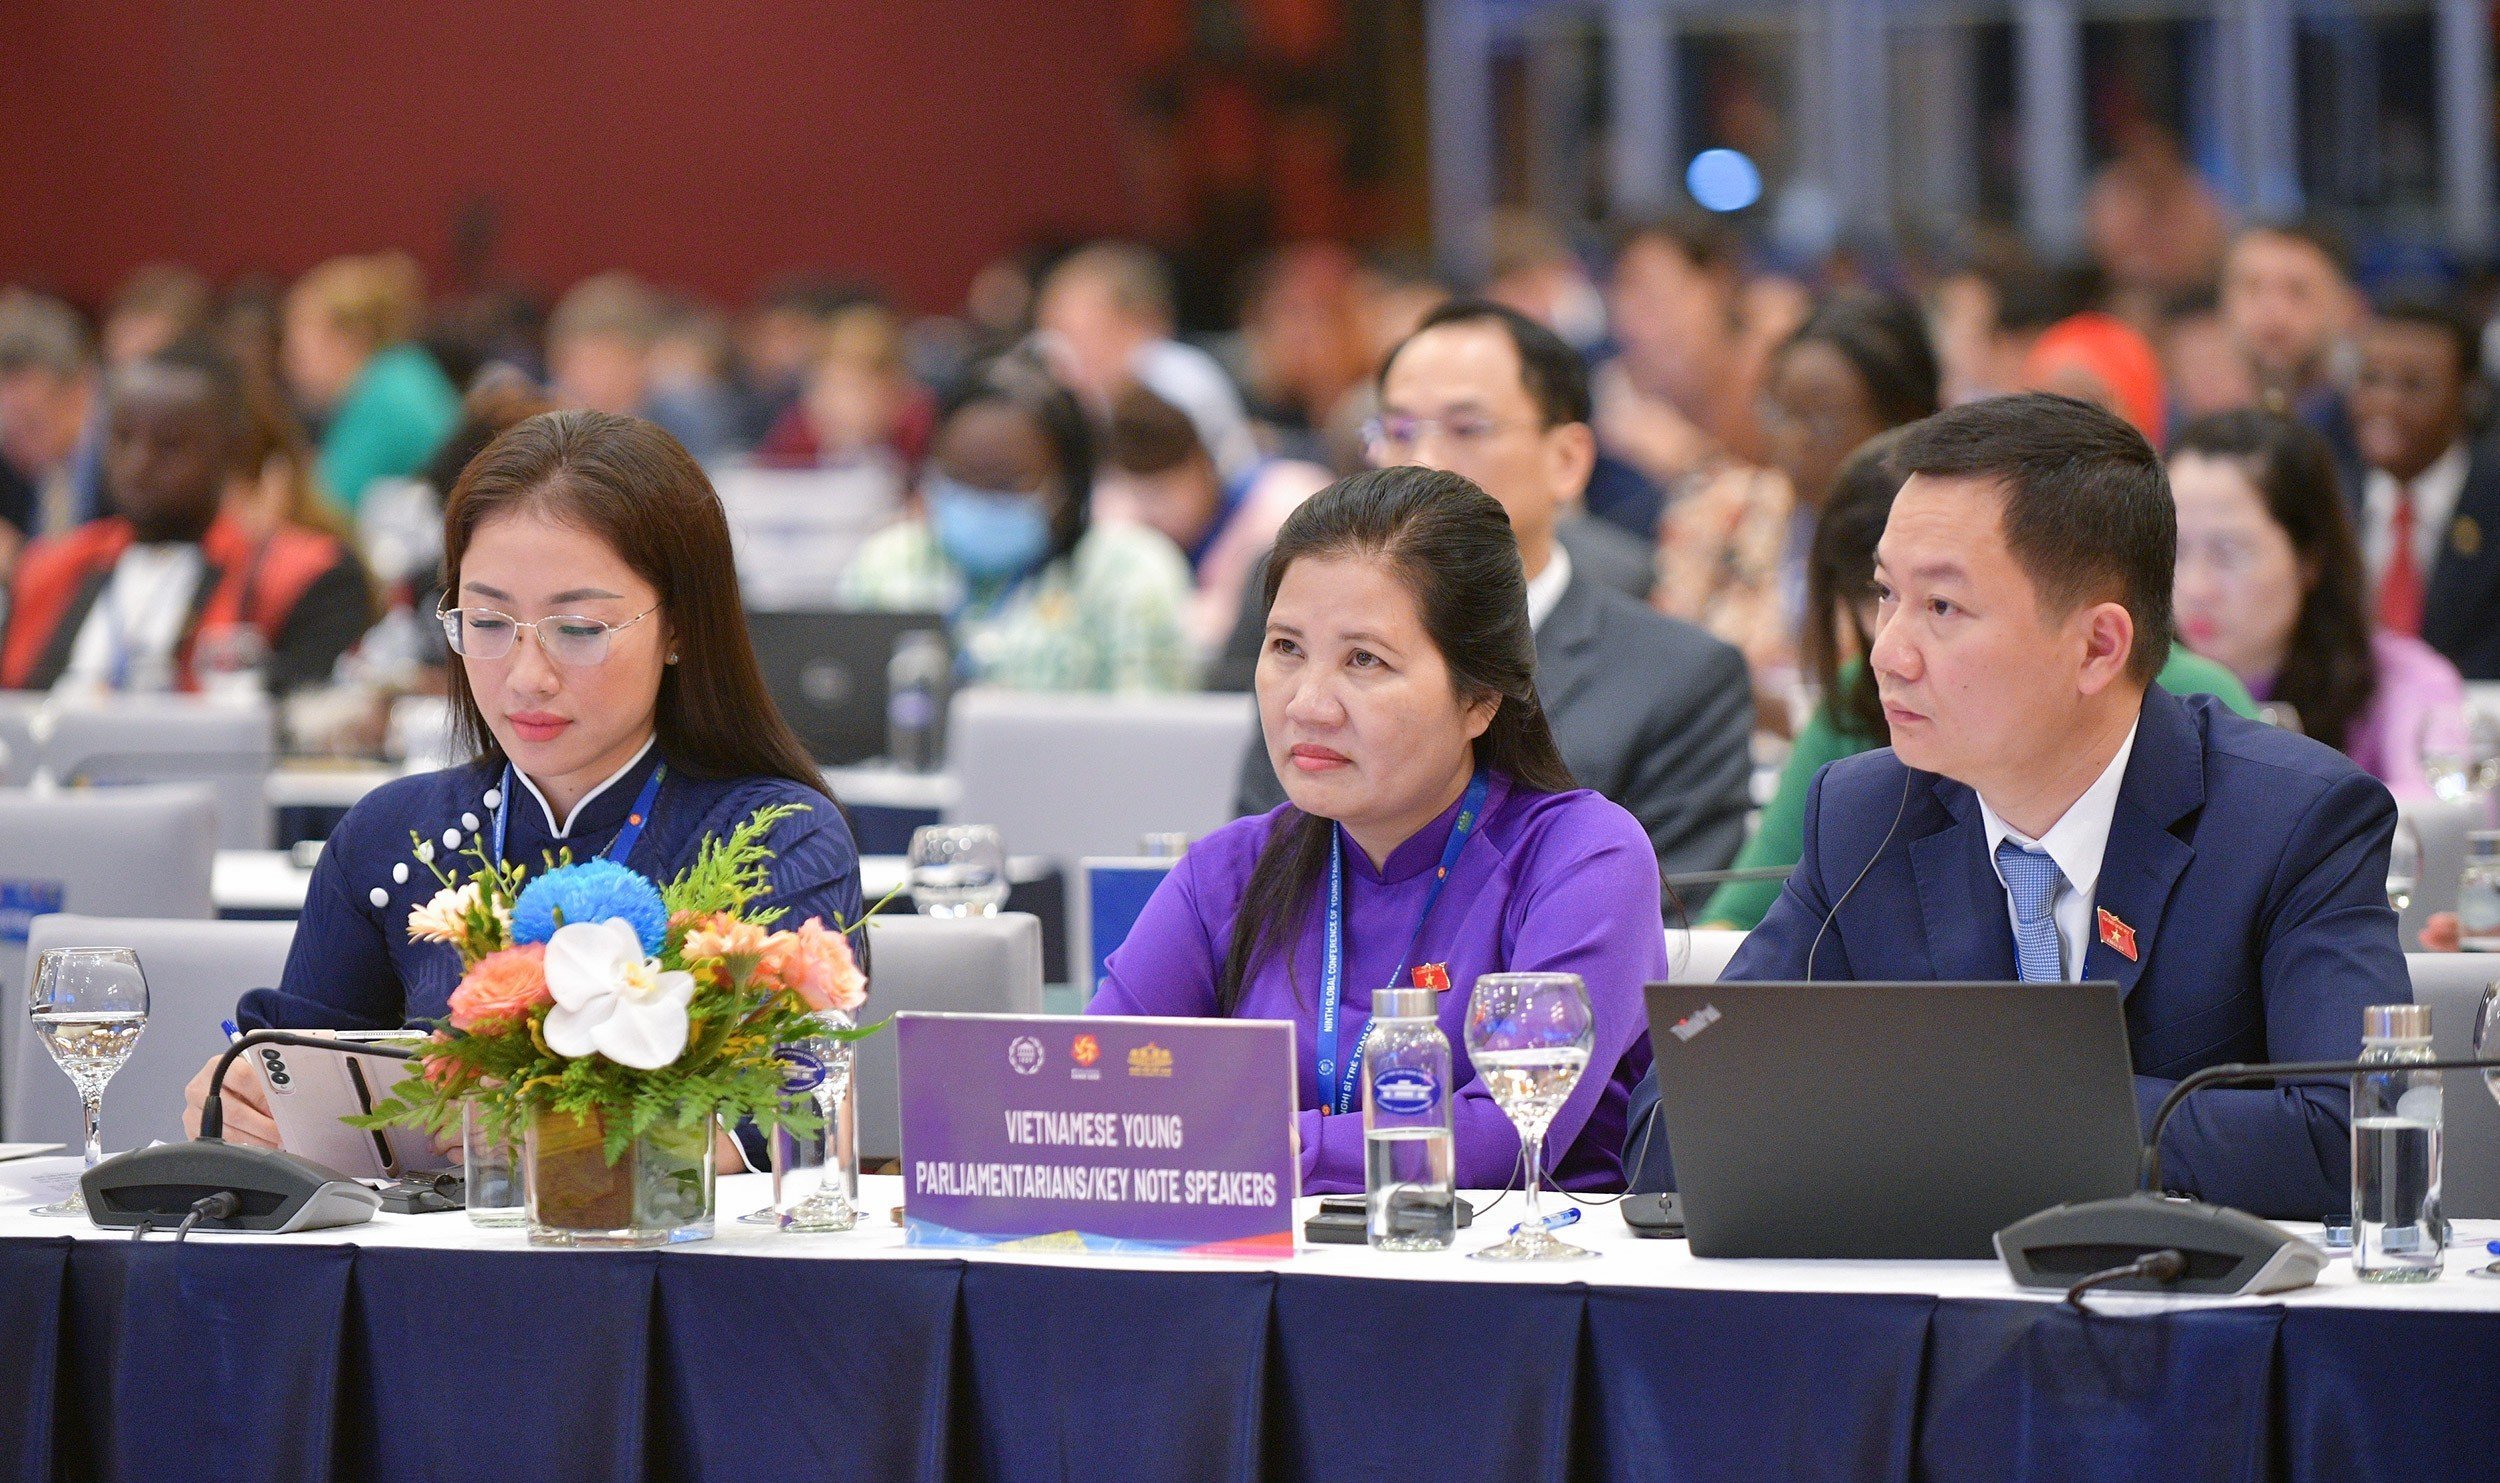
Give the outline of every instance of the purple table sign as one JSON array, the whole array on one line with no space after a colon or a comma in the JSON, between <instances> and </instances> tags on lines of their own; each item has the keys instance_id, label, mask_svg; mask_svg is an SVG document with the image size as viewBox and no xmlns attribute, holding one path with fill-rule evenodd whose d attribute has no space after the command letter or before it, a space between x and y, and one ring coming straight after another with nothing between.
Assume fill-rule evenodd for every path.
<instances>
[{"instance_id":1,"label":"purple table sign","mask_svg":"<svg viewBox=\"0 0 2500 1483\"><path fill-rule=\"evenodd\" d=\"M919 1245L1024 1245L1096 1251L1268 1257L1291 1255L1299 1169L1292 1024L1241 1020L904 1013L895 1016L907 1240Z\"/></svg>"}]
</instances>

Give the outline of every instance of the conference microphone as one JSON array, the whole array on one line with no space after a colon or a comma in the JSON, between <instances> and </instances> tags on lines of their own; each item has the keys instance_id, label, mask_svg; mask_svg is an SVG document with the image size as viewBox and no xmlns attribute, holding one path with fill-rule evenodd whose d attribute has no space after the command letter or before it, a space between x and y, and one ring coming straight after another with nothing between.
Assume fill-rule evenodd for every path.
<instances>
[{"instance_id":1,"label":"conference microphone","mask_svg":"<svg viewBox=\"0 0 2500 1483\"><path fill-rule=\"evenodd\" d=\"M2328 1259L2324 1250L2274 1224L2236 1209L2162 1194L2159 1142L2167 1121L2189 1093L2210 1086L2383 1072L2500 1070L2500 1057L2394 1062L2337 1061L2218 1064L2180 1079L2158 1107L2146 1134L2137 1192L2124 1197L2060 1205L2024 1218L1994 1235L1996 1249L2018 1287L2067 1289L2067 1302L2081 1312L2083 1293L2099 1288L2238 1295L2287 1291L2312 1284Z\"/></svg>"},{"instance_id":2,"label":"conference microphone","mask_svg":"<svg viewBox=\"0 0 2500 1483\"><path fill-rule=\"evenodd\" d=\"M146 1229L181 1221L183 1234L194 1228L239 1232L282 1233L354 1224L369 1220L383 1202L375 1191L326 1167L285 1151L224 1142L222 1085L234 1060L251 1047L270 1044L332 1050L352 1048L356 1054L415 1060L415 1051L362 1042L350 1046L331 1038L278 1030L255 1030L236 1039L214 1067L201 1108L199 1136L191 1142L160 1144L104 1159L82 1177L81 1188L93 1222L100 1227Z\"/></svg>"}]
</instances>

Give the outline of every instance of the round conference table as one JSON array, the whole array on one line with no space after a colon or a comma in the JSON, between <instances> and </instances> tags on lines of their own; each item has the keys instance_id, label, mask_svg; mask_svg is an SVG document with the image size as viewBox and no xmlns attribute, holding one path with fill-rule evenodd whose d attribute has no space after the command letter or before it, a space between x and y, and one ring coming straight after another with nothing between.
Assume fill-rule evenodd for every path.
<instances>
[{"instance_id":1,"label":"round conference table","mask_svg":"<svg viewBox=\"0 0 2500 1483\"><path fill-rule=\"evenodd\" d=\"M766 1198L760 1175L723 1180L719 1236L660 1252L546 1251L452 1215L401 1217L293 1237L196 1235L183 1247L26 1215L74 1161L0 1163L0 1457L17 1476L729 1478L1271 1478L1405 1475L1455 1478L2441 1478L2491 1475L2500 1425L2500 1284L2465 1274L2500 1223L2463 1222L2444 1278L2414 1288L2360 1285L2339 1262L2315 1288L2258 1300L2104 1296L2085 1319L1982 1262L1711 1261L1632 1234L1607 1207L1569 1231L1601 1259L1532 1269L1320 1245L1268 1262L911 1248L890 1220L900 1180L863 1179L864 1226L844 1236L790 1236L733 1222ZM1461 1251L1494 1241L1519 1210L1515 1195L1460 1238Z\"/></svg>"}]
</instances>

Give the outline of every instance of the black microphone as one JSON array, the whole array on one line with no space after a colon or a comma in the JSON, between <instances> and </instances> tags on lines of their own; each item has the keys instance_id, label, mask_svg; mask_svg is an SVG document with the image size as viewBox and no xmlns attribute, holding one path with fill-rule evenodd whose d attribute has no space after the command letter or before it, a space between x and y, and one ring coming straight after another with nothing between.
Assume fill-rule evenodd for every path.
<instances>
[{"instance_id":1,"label":"black microphone","mask_svg":"<svg viewBox=\"0 0 2500 1483\"><path fill-rule=\"evenodd\" d=\"M171 1218L191 1217L189 1223L206 1229L248 1232L288 1232L359 1223L381 1208L381 1196L361 1183L286 1151L226 1143L223 1139L222 1083L235 1059L252 1046L276 1044L412 1060L419 1054L412 1050L278 1030L256 1030L237 1038L216 1063L202 1102L199 1137L192 1141L133 1150L102 1161L84 1174L80 1186L94 1224L106 1228L150 1227Z\"/></svg>"},{"instance_id":2,"label":"black microphone","mask_svg":"<svg viewBox=\"0 0 2500 1483\"><path fill-rule=\"evenodd\" d=\"M2182 1077L2160 1103L2147 1130L2137 1192L2123 1197L2061 1205L2036 1213L1996 1233L1995 1245L2017 1286L2067 1289L2070 1303L2080 1309L2080 1294L2089 1287L2166 1288L2200 1294L2271 1294L2312 1283L2327 1259L2322 1249L2268 1221L2228 1207L2164 1195L2160 1190L2159 1140L2167 1122L2189 1093L2209 1086L2385 1072L2500 1071L2500 1057L2417 1061L2333 1061L2217 1064ZM2177 1261L2153 1260L2166 1252Z\"/></svg>"}]
</instances>

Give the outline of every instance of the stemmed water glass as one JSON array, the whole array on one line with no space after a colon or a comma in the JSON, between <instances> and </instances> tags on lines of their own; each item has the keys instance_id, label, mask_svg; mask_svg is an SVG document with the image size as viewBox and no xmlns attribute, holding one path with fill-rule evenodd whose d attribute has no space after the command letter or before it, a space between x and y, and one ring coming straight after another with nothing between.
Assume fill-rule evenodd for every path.
<instances>
[{"instance_id":1,"label":"stemmed water glass","mask_svg":"<svg viewBox=\"0 0 2500 1483\"><path fill-rule=\"evenodd\" d=\"M825 1072L813 1089L816 1106L825 1123L826 1148L818 1187L804 1201L781 1216L782 1230L809 1233L849 1231L855 1227L859 1217L847 1194L853 1165L847 1128L842 1125L855 1057L852 1041L830 1035L806 1045L809 1052L821 1061ZM838 1010L824 1010L815 1017L830 1030L849 1030L856 1022L851 1014Z\"/></svg>"},{"instance_id":2,"label":"stemmed water glass","mask_svg":"<svg viewBox=\"0 0 2500 1483\"><path fill-rule=\"evenodd\" d=\"M1584 983L1577 975L1557 973L1502 973L1479 976L1472 991L1464 1029L1465 1048L1476 1074L1518 1130L1525 1158L1525 1216L1509 1240L1471 1254L1487 1260L1540 1261L1583 1259L1597 1254L1557 1239L1545 1227L1539 1208L1545 1132L1586 1071L1593 1041L1593 1018Z\"/></svg>"},{"instance_id":3,"label":"stemmed water glass","mask_svg":"<svg viewBox=\"0 0 2500 1483\"><path fill-rule=\"evenodd\" d=\"M918 914L933 917L994 916L1009 895L1006 853L998 830L986 825L935 825L915 829L908 847L909 890Z\"/></svg>"},{"instance_id":4,"label":"stemmed water glass","mask_svg":"<svg viewBox=\"0 0 2500 1483\"><path fill-rule=\"evenodd\" d=\"M145 1026L149 1004L148 989L135 951L125 948L62 948L42 953L28 992L32 1026L76 1088L84 1108L85 1168L93 1169L101 1159L100 1108L105 1088L131 1054ZM85 1217L88 1213L82 1189L74 1188L64 1200L34 1209L37 1215Z\"/></svg>"}]
</instances>

